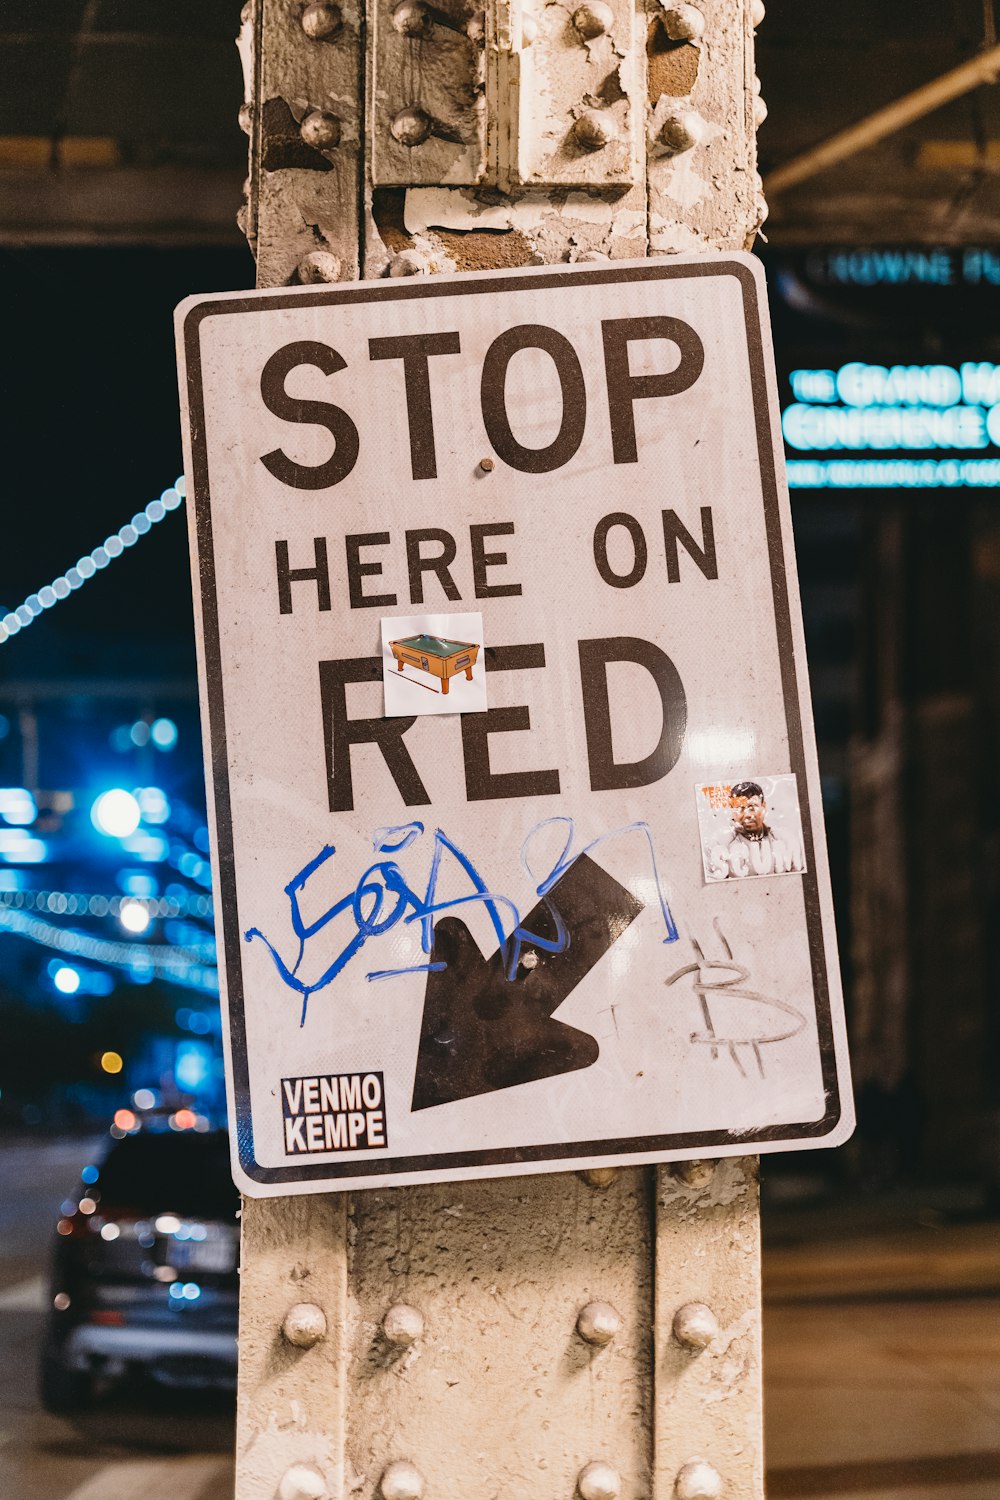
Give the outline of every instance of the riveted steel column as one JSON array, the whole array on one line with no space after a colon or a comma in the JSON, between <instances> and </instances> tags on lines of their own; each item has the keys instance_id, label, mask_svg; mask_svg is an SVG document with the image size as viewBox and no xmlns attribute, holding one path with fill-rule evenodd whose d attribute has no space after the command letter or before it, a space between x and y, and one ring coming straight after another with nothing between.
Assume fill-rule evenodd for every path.
<instances>
[{"instance_id":1,"label":"riveted steel column","mask_svg":"<svg viewBox=\"0 0 1000 1500\"><path fill-rule=\"evenodd\" d=\"M450 1500L501 1495L507 1500L758 1500L762 1491L757 1163L744 1159L680 1167L625 1169L244 1202L237 1500ZM762 216L753 132L764 112L752 71L753 27L763 15L760 0L705 0L700 4L491 0L484 11L468 0L374 0L319 4L292 0L252 0L241 35L251 169L242 221L257 254L259 285L615 258L750 245Z\"/></svg>"}]
</instances>

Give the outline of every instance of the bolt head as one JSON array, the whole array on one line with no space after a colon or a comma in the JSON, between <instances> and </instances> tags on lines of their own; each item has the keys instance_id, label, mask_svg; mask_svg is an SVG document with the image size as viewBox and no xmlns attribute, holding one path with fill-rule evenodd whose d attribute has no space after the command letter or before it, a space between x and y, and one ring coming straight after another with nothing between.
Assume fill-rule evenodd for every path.
<instances>
[{"instance_id":1,"label":"bolt head","mask_svg":"<svg viewBox=\"0 0 1000 1500\"><path fill-rule=\"evenodd\" d=\"M703 1350L717 1337L719 1330L718 1322L710 1307L703 1302L689 1302L678 1309L673 1320L672 1328L675 1339L683 1346L691 1350Z\"/></svg>"},{"instance_id":2,"label":"bolt head","mask_svg":"<svg viewBox=\"0 0 1000 1500\"><path fill-rule=\"evenodd\" d=\"M678 1472L675 1478L675 1492L676 1500L721 1500L724 1490L722 1477L714 1467L704 1459L696 1458L685 1464Z\"/></svg>"},{"instance_id":3,"label":"bolt head","mask_svg":"<svg viewBox=\"0 0 1000 1500\"><path fill-rule=\"evenodd\" d=\"M621 1478L617 1471L607 1463L600 1461L591 1461L581 1470L577 1482L577 1487L582 1500L616 1500L621 1491Z\"/></svg>"},{"instance_id":4,"label":"bolt head","mask_svg":"<svg viewBox=\"0 0 1000 1500\"><path fill-rule=\"evenodd\" d=\"M756 127L760 127L765 121L768 115L768 108L763 98L758 95L754 98L753 107L754 122Z\"/></svg>"},{"instance_id":5,"label":"bolt head","mask_svg":"<svg viewBox=\"0 0 1000 1500\"><path fill-rule=\"evenodd\" d=\"M324 1500L328 1493L326 1483L319 1470L310 1465L293 1465L287 1470L280 1480L277 1493L279 1500Z\"/></svg>"},{"instance_id":6,"label":"bolt head","mask_svg":"<svg viewBox=\"0 0 1000 1500\"><path fill-rule=\"evenodd\" d=\"M484 457L479 462L478 467L482 473L492 473L495 467L495 461L489 457Z\"/></svg>"},{"instance_id":7,"label":"bolt head","mask_svg":"<svg viewBox=\"0 0 1000 1500\"><path fill-rule=\"evenodd\" d=\"M614 116L607 111L588 109L583 111L573 124L572 135L576 144L584 150L594 151L605 148L618 137L618 126Z\"/></svg>"},{"instance_id":8,"label":"bolt head","mask_svg":"<svg viewBox=\"0 0 1000 1500\"><path fill-rule=\"evenodd\" d=\"M239 129L249 136L252 130L253 110L252 105L248 102L244 102L240 107L238 114Z\"/></svg>"},{"instance_id":9,"label":"bolt head","mask_svg":"<svg viewBox=\"0 0 1000 1500\"><path fill-rule=\"evenodd\" d=\"M681 154L695 147L705 138L706 132L705 122L697 112L688 110L668 115L661 126L659 133L659 141L673 154Z\"/></svg>"},{"instance_id":10,"label":"bolt head","mask_svg":"<svg viewBox=\"0 0 1000 1500\"><path fill-rule=\"evenodd\" d=\"M400 0L393 10L391 19L393 27L399 34L413 38L425 36L432 27L432 17L426 4L421 0Z\"/></svg>"},{"instance_id":11,"label":"bolt head","mask_svg":"<svg viewBox=\"0 0 1000 1500\"><path fill-rule=\"evenodd\" d=\"M334 3L313 3L307 5L301 16L301 26L306 35L315 40L325 40L336 34L343 26L343 16L340 6Z\"/></svg>"},{"instance_id":12,"label":"bolt head","mask_svg":"<svg viewBox=\"0 0 1000 1500\"><path fill-rule=\"evenodd\" d=\"M323 1310L315 1304L302 1302L295 1304L287 1310L282 1326L282 1333L287 1343L300 1348L310 1348L325 1338L327 1333L327 1322Z\"/></svg>"},{"instance_id":13,"label":"bolt head","mask_svg":"<svg viewBox=\"0 0 1000 1500\"><path fill-rule=\"evenodd\" d=\"M406 148L413 148L423 143L430 136L433 122L427 112L418 106L410 106L397 113L391 121L390 130L394 139Z\"/></svg>"},{"instance_id":14,"label":"bolt head","mask_svg":"<svg viewBox=\"0 0 1000 1500\"><path fill-rule=\"evenodd\" d=\"M428 266L425 258L418 250L410 248L399 252L393 257L389 267L389 275L393 278L428 274Z\"/></svg>"},{"instance_id":15,"label":"bolt head","mask_svg":"<svg viewBox=\"0 0 1000 1500\"><path fill-rule=\"evenodd\" d=\"M703 35L705 28L705 18L701 10L690 4L683 3L668 5L663 11L662 22L667 36L672 40L682 42L698 42Z\"/></svg>"},{"instance_id":16,"label":"bolt head","mask_svg":"<svg viewBox=\"0 0 1000 1500\"><path fill-rule=\"evenodd\" d=\"M332 283L339 280L342 272L342 263L339 257L331 252L318 250L310 252L299 261L297 269L297 278L300 284Z\"/></svg>"},{"instance_id":17,"label":"bolt head","mask_svg":"<svg viewBox=\"0 0 1000 1500\"><path fill-rule=\"evenodd\" d=\"M409 1347L424 1334L425 1322L422 1313L415 1307L402 1303L398 1303L391 1306L386 1312L382 1321L382 1329L387 1341L398 1347Z\"/></svg>"},{"instance_id":18,"label":"bolt head","mask_svg":"<svg viewBox=\"0 0 1000 1500\"><path fill-rule=\"evenodd\" d=\"M606 1346L612 1341L620 1329L622 1320L620 1315L612 1305L606 1302L594 1301L584 1306L579 1313L576 1326L578 1334L585 1342L598 1347Z\"/></svg>"},{"instance_id":19,"label":"bolt head","mask_svg":"<svg viewBox=\"0 0 1000 1500\"><path fill-rule=\"evenodd\" d=\"M300 125L300 135L304 142L315 149L322 150L332 149L339 145L341 137L341 123L338 117L331 112L320 110L312 110L305 116Z\"/></svg>"},{"instance_id":20,"label":"bolt head","mask_svg":"<svg viewBox=\"0 0 1000 1500\"><path fill-rule=\"evenodd\" d=\"M756 29L763 22L766 13L764 0L751 0L751 19L753 28Z\"/></svg>"},{"instance_id":21,"label":"bolt head","mask_svg":"<svg viewBox=\"0 0 1000 1500\"><path fill-rule=\"evenodd\" d=\"M616 1175L616 1169L612 1167L598 1167L583 1170L579 1174L581 1178L589 1187L603 1189L609 1187Z\"/></svg>"},{"instance_id":22,"label":"bolt head","mask_svg":"<svg viewBox=\"0 0 1000 1500\"><path fill-rule=\"evenodd\" d=\"M379 1488L383 1500L421 1500L424 1490L424 1478L413 1464L404 1460L391 1462L381 1476Z\"/></svg>"},{"instance_id":23,"label":"bolt head","mask_svg":"<svg viewBox=\"0 0 1000 1500\"><path fill-rule=\"evenodd\" d=\"M610 31L614 24L615 14L611 6L603 0L586 0L586 2L578 7L573 14L573 25L583 40L592 40Z\"/></svg>"},{"instance_id":24,"label":"bolt head","mask_svg":"<svg viewBox=\"0 0 1000 1500\"><path fill-rule=\"evenodd\" d=\"M717 1165L715 1161L703 1159L672 1163L669 1169L671 1175L685 1186L699 1189L706 1186L713 1178Z\"/></svg>"}]
</instances>

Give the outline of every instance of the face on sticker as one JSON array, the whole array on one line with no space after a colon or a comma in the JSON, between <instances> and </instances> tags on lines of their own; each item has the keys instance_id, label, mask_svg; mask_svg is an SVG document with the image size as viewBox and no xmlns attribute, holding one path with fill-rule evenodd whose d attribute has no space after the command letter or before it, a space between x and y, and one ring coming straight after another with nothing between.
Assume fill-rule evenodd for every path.
<instances>
[{"instance_id":1,"label":"face on sticker","mask_svg":"<svg viewBox=\"0 0 1000 1500\"><path fill-rule=\"evenodd\" d=\"M742 833L753 834L762 832L765 826L766 804L761 794L755 793L748 795L733 796L732 815L733 823Z\"/></svg>"}]
</instances>

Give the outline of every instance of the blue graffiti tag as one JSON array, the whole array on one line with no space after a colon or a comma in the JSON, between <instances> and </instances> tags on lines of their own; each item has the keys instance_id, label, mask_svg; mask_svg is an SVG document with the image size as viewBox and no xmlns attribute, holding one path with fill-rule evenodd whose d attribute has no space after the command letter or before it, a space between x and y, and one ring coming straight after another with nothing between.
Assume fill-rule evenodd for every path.
<instances>
[{"instance_id":1,"label":"blue graffiti tag","mask_svg":"<svg viewBox=\"0 0 1000 1500\"><path fill-rule=\"evenodd\" d=\"M476 902L484 907L496 935L508 981L515 978L524 943L554 954L567 950L572 938L549 894L574 862L609 840L635 831L643 835L648 845L652 872L668 944L676 941L679 935L661 884L651 831L645 822L634 822L599 836L574 852L575 824L569 816L555 816L532 827L520 850L521 865L534 884L534 894L542 898L555 926L555 938L546 938L523 927L517 905L505 895L491 891L471 860L441 829L434 830L432 855L425 888L421 894L408 881L399 863L391 858L376 861L364 871L354 888L310 923L304 919L299 901L310 879L335 856L335 845L326 845L284 887L297 949L290 965L259 927L252 927L244 933L245 941L260 940L265 946L283 983L302 998L301 1025L305 1023L309 998L332 983L369 939L380 937L401 923L419 923L422 952L432 955L434 916ZM338 916L349 911L355 931L317 979L307 982L298 976L309 943ZM422 822L378 828L372 840L375 854L402 854L425 834ZM531 843L547 829L561 825L566 835L556 857L540 880L530 857ZM472 886L466 894L438 900L438 889L445 856L449 854ZM445 965L431 962L401 968L368 971L367 980L378 981L406 974L441 970ZM505 931L504 914L511 930Z\"/></svg>"}]
</instances>

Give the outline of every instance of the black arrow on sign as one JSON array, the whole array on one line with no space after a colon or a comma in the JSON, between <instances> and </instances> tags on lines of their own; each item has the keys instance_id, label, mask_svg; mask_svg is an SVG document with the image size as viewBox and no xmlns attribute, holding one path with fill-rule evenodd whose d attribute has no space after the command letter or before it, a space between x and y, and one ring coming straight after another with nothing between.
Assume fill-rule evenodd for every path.
<instances>
[{"instance_id":1,"label":"black arrow on sign","mask_svg":"<svg viewBox=\"0 0 1000 1500\"><path fill-rule=\"evenodd\" d=\"M416 1111L589 1067L597 1060L600 1050L597 1040L588 1033L552 1019L554 1012L643 909L644 904L584 853L574 863L524 920L521 927L553 941L558 934L551 907L556 906L571 940L563 952L554 954L532 947L538 962L530 968L523 965L530 948L526 941L515 979L507 980L501 949L486 961L463 921L445 916L435 926L431 961L447 967L428 974L411 1110Z\"/></svg>"}]
</instances>

